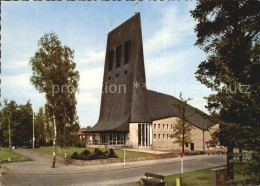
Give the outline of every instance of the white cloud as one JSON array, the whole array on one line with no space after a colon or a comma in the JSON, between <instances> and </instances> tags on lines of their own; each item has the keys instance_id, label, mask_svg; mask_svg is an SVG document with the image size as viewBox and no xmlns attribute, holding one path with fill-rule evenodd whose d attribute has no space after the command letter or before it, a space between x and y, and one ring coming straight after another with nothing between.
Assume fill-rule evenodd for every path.
<instances>
[{"instance_id":1,"label":"white cloud","mask_svg":"<svg viewBox=\"0 0 260 186\"><path fill-rule=\"evenodd\" d=\"M96 104L94 105L99 104L101 97L100 99L101 94L100 92L100 95L98 91L95 92L89 92L77 94L77 97L76 95L78 102L78 103L83 104L86 106L88 104L92 104L90 105Z\"/></svg>"},{"instance_id":2,"label":"white cloud","mask_svg":"<svg viewBox=\"0 0 260 186\"><path fill-rule=\"evenodd\" d=\"M97 68L93 68L81 70L79 71L80 75L80 77L79 86L80 90L90 90L97 89L101 90L102 86L103 71L103 67L95 67Z\"/></svg>"},{"instance_id":3,"label":"white cloud","mask_svg":"<svg viewBox=\"0 0 260 186\"><path fill-rule=\"evenodd\" d=\"M3 69L9 70L12 69L22 68L28 66L28 62L30 61L26 60L17 60L15 61L11 61L5 64L4 62L3 65Z\"/></svg>"},{"instance_id":4,"label":"white cloud","mask_svg":"<svg viewBox=\"0 0 260 186\"><path fill-rule=\"evenodd\" d=\"M180 42L182 42L183 37L193 34L193 30L195 23L192 18L188 15L182 16L184 15L179 13L176 7L169 7L165 9L162 9L160 23L156 24L159 26L156 26L154 34L151 37L144 41L144 48L145 52L149 54L153 54L156 52L160 52L160 51L173 46Z\"/></svg>"},{"instance_id":5,"label":"white cloud","mask_svg":"<svg viewBox=\"0 0 260 186\"><path fill-rule=\"evenodd\" d=\"M2 76L2 85L3 89L5 87L29 87L30 85L30 74L28 73L19 75L14 75L6 76L8 75Z\"/></svg>"},{"instance_id":6,"label":"white cloud","mask_svg":"<svg viewBox=\"0 0 260 186\"><path fill-rule=\"evenodd\" d=\"M90 47L87 47L80 51L75 53L75 61L79 64L84 64L96 62L104 61L105 57L105 50L98 50L93 47L89 46Z\"/></svg>"}]
</instances>

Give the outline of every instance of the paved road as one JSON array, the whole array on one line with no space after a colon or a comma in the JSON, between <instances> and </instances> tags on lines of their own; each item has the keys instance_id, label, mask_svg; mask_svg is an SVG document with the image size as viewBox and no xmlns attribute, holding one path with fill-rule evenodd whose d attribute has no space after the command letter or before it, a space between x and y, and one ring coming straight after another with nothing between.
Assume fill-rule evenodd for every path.
<instances>
[{"instance_id":1,"label":"paved road","mask_svg":"<svg viewBox=\"0 0 260 186\"><path fill-rule=\"evenodd\" d=\"M73 185L105 185L118 185L127 184L131 186L143 176L145 172L148 172L166 175L175 174L180 172L180 162L179 158L174 158L159 160L153 160L133 162L128 162L126 166L123 166L122 163L118 163L105 165L91 166L76 166L72 165L68 166L64 166L63 163L58 163L58 168L50 168L50 159L37 156L34 161L28 162L8 164L8 168L14 173L13 177L9 179L13 179L18 183L24 185ZM225 156L211 156L204 155L200 156L187 157L184 162L184 172L189 171L224 165L226 161ZM8 175L2 175L2 183L9 183L8 180ZM32 159L35 154L30 156ZM24 154L29 152L27 151L22 153ZM31 167L31 172L29 171L29 167Z\"/></svg>"}]
</instances>

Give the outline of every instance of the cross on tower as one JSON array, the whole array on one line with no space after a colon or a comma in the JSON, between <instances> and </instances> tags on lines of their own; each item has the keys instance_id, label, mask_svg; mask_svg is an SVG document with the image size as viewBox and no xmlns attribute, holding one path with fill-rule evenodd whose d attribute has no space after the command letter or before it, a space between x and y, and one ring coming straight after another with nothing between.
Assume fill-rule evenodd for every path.
<instances>
[{"instance_id":1,"label":"cross on tower","mask_svg":"<svg viewBox=\"0 0 260 186\"><path fill-rule=\"evenodd\" d=\"M112 29L112 25L113 21L111 20L109 21L110 27L110 32Z\"/></svg>"},{"instance_id":2,"label":"cross on tower","mask_svg":"<svg viewBox=\"0 0 260 186\"><path fill-rule=\"evenodd\" d=\"M137 1L134 5L135 7L135 14L138 13L138 9L137 8L138 3Z\"/></svg>"}]
</instances>

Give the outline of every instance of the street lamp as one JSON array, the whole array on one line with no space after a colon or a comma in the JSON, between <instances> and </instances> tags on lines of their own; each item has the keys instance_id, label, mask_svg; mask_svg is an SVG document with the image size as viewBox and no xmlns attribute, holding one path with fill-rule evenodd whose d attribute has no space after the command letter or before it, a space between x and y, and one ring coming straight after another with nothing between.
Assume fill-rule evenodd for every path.
<instances>
[{"instance_id":1,"label":"street lamp","mask_svg":"<svg viewBox=\"0 0 260 186\"><path fill-rule=\"evenodd\" d=\"M33 118L33 150L34 148L35 141L34 130L34 112L32 108Z\"/></svg>"}]
</instances>

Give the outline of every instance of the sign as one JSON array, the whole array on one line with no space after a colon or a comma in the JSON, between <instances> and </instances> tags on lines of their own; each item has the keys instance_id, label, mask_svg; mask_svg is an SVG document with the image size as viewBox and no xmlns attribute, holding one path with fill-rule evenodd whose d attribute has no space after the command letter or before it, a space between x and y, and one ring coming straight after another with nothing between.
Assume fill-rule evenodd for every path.
<instances>
[{"instance_id":1,"label":"sign","mask_svg":"<svg viewBox=\"0 0 260 186\"><path fill-rule=\"evenodd\" d=\"M184 157L184 153L182 152L180 152L179 156L180 154L180 158L183 158Z\"/></svg>"}]
</instances>

